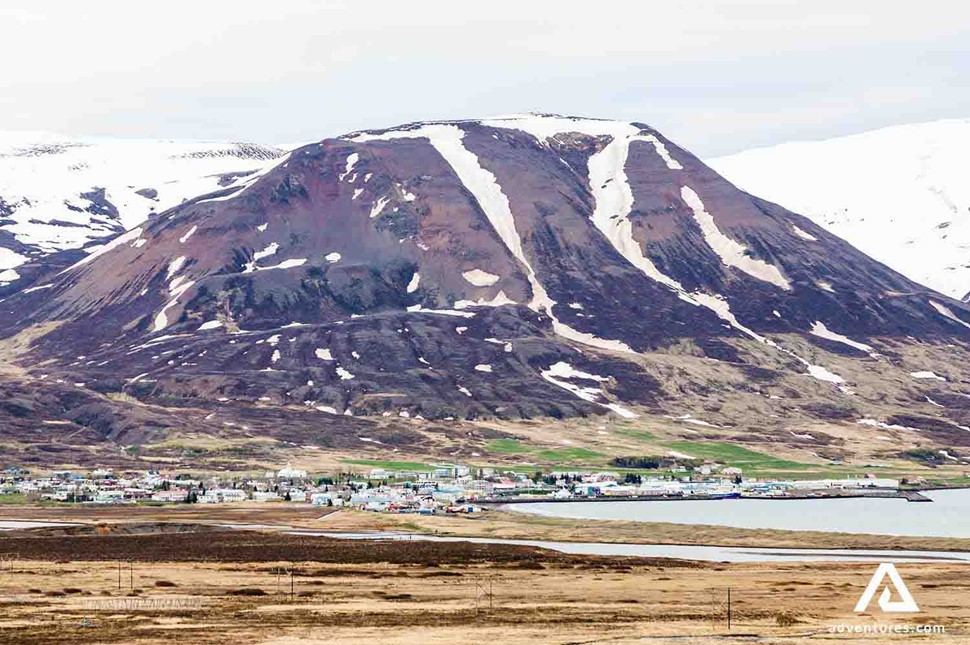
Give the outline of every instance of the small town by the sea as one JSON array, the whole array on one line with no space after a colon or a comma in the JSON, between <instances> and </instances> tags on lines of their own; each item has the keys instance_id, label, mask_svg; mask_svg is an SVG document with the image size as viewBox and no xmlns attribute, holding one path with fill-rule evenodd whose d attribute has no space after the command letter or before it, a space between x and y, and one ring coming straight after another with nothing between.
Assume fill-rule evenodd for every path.
<instances>
[{"instance_id":1,"label":"small town by the sea","mask_svg":"<svg viewBox=\"0 0 970 645\"><path fill-rule=\"evenodd\" d=\"M0 479L0 498L10 504L34 502L53 504L221 504L250 501L300 504L399 513L478 513L483 505L554 501L665 500L703 500L749 498L903 497L912 501L930 501L917 492L928 483L921 478L893 479L862 471L858 476L829 479L782 479L746 477L741 468L706 464L673 467L662 475L649 473L583 470L536 472L440 463L423 470L376 467L358 472L314 473L289 466L252 476L200 474L168 470L122 471L100 468L85 472L63 470L40 474L18 467L6 469Z\"/></svg>"}]
</instances>

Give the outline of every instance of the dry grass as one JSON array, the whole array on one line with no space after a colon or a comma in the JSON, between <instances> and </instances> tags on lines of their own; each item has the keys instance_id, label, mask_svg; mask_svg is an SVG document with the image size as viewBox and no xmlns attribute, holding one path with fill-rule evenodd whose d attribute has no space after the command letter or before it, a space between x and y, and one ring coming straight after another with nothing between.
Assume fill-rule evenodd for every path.
<instances>
[{"instance_id":1,"label":"dry grass","mask_svg":"<svg viewBox=\"0 0 970 645\"><path fill-rule=\"evenodd\" d=\"M137 565L132 573L124 569L120 590L116 563L75 561L70 563L20 562L0 579L0 630L5 644L69 642L158 643L178 639L191 643L405 643L599 643L665 642L665 638L692 637L690 643L717 643L730 634L746 634L757 642L800 641L837 623L903 622L914 619L853 615L851 610L872 572L872 565L730 565L687 569L652 566L597 566L548 565L541 572L488 565L466 565L397 567L379 563L320 567L312 563L207 564L168 562ZM958 600L970 592L963 567L942 564L899 567L924 611L917 620L945 624L951 634L945 642L969 642L964 634L970 623L970 609ZM726 587L732 587L732 631L726 627ZM176 581L178 589L157 588L156 581ZM81 593L64 594L64 587L78 589Z\"/></svg>"}]
</instances>

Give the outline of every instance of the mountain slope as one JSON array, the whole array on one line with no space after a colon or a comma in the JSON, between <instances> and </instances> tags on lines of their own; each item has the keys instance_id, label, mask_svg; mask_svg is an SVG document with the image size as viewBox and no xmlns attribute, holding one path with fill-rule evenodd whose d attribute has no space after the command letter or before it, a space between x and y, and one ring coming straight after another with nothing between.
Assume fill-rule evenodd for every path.
<instances>
[{"instance_id":1,"label":"mountain slope","mask_svg":"<svg viewBox=\"0 0 970 645\"><path fill-rule=\"evenodd\" d=\"M970 160L970 120L949 120L928 123L891 127L861 134L821 141L789 143L710 160L709 165L742 188L804 214L824 228L845 239L864 252L918 282L958 299L970 293L970 184L966 179L966 168Z\"/></svg>"},{"instance_id":2,"label":"mountain slope","mask_svg":"<svg viewBox=\"0 0 970 645\"><path fill-rule=\"evenodd\" d=\"M916 431L927 441L970 446L965 391L970 308L903 277L802 216L740 191L693 156L644 124L542 115L525 115L475 121L421 123L329 139L294 150L273 165L215 192L194 198L127 232L45 282L0 302L6 348L33 379L55 379L109 396L131 397L153 405L277 410L281 415L318 413L323 426L334 415L442 420L612 415L627 419L705 414L751 441L809 441L793 425L816 420L883 423L889 440L905 444ZM920 413L934 423L913 431Z\"/></svg>"},{"instance_id":3,"label":"mountain slope","mask_svg":"<svg viewBox=\"0 0 970 645\"><path fill-rule=\"evenodd\" d=\"M259 169L285 153L281 150L252 144L178 141L74 139L49 133L0 133L0 294L31 285L30 277L45 269L52 253L80 248L117 235L190 198L217 189Z\"/></svg>"}]
</instances>

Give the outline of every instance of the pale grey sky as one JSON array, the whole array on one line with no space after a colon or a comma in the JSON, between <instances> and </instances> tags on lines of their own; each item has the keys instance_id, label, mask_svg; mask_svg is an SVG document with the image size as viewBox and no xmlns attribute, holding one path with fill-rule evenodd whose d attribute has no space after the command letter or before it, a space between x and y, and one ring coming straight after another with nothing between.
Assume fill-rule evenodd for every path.
<instances>
[{"instance_id":1,"label":"pale grey sky","mask_svg":"<svg viewBox=\"0 0 970 645\"><path fill-rule=\"evenodd\" d=\"M251 140L269 143L312 141L353 130L437 118L462 118L514 112L540 111L645 121L703 157L789 140L833 136L894 124L970 115L970 2L946 0L737 0L653 1L491 0L487 2L424 0L311 1L183 0L149 3L126 0L4 0L0 12L0 130L38 130L84 135Z\"/></svg>"}]
</instances>

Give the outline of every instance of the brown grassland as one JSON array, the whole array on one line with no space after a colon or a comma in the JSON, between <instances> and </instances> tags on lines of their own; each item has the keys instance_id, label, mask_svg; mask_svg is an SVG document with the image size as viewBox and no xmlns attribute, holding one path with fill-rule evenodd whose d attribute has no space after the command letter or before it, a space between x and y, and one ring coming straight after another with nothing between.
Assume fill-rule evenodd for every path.
<instances>
[{"instance_id":1,"label":"brown grassland","mask_svg":"<svg viewBox=\"0 0 970 645\"><path fill-rule=\"evenodd\" d=\"M667 525L640 524L638 541L632 523L552 522L498 512L480 520L402 517L343 511L323 515L319 509L272 504L221 508L83 509L18 508L5 511L8 517L86 522L81 526L0 533L0 643L265 643L269 644L312 643L617 643L827 642L850 643L900 642L917 638L922 642L970 643L970 583L966 566L946 562L898 565L923 612L913 615L851 612L874 570L874 564L819 563L733 564L654 559L569 555L528 547L483 544L336 540L279 531L289 525L344 530L392 528L453 534L544 537L550 539L624 539L643 542L686 537ZM778 544L864 546L859 537L730 530L752 545ZM947 635L850 636L829 631L838 625L942 625ZM727 529L693 529L697 540L729 541ZM272 525L257 531L220 528L214 524L233 522ZM966 548L965 541L925 542L923 548ZM731 626L727 625L729 587L731 591Z\"/></svg>"}]
</instances>

